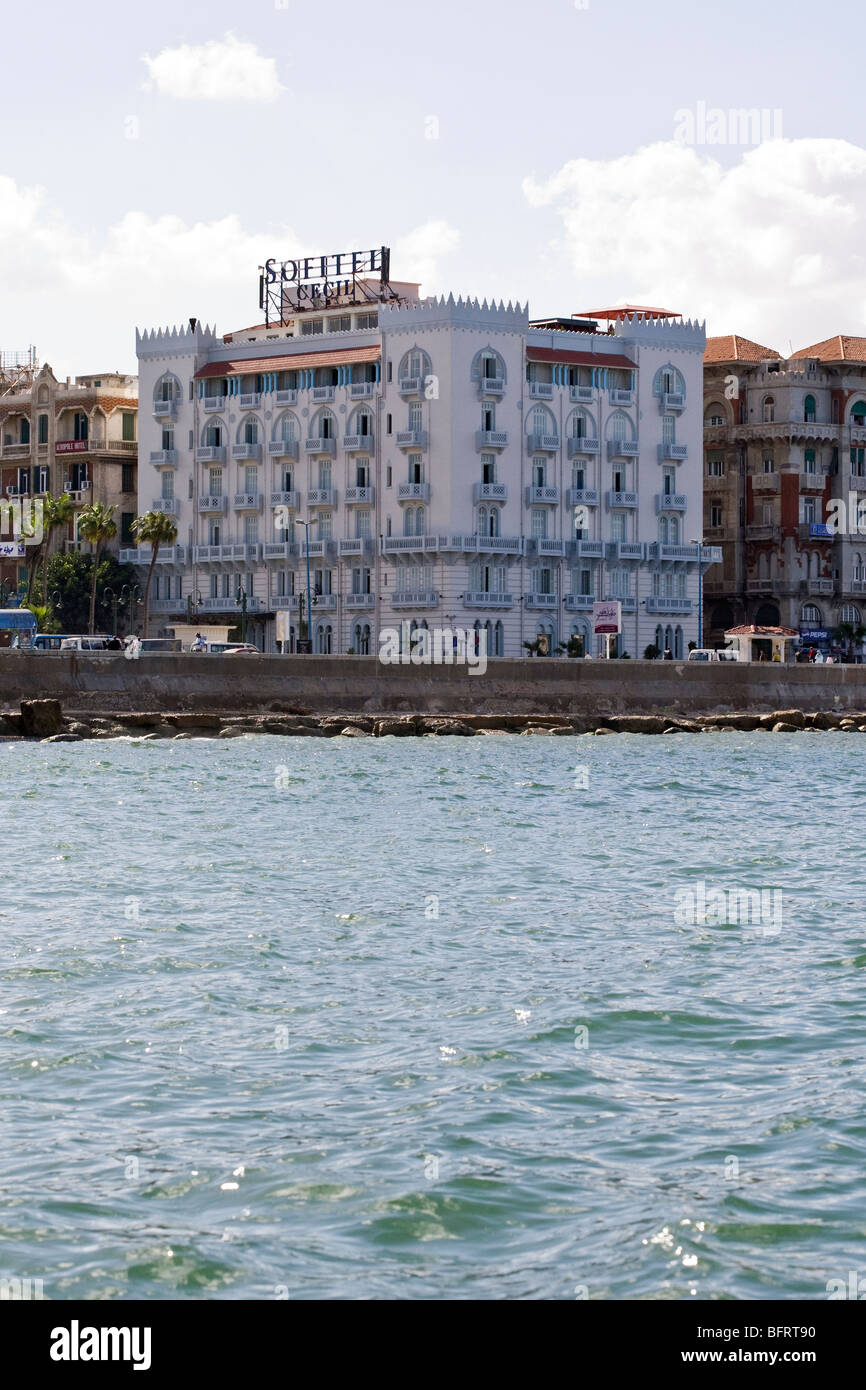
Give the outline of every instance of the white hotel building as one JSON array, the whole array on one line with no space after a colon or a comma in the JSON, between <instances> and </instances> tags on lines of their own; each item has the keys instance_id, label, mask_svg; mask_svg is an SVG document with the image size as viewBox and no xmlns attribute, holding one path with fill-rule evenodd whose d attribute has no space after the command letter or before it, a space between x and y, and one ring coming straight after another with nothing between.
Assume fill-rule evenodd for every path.
<instances>
[{"instance_id":1,"label":"white hotel building","mask_svg":"<svg viewBox=\"0 0 866 1390\"><path fill-rule=\"evenodd\" d=\"M293 317L221 337L193 319L189 328L137 334L140 381L139 510L163 509L178 521L178 544L159 553L151 605L153 631L180 620L239 622L239 593L246 594L247 639L276 652L277 613L288 613L288 650L298 641L299 596L306 591L305 531L295 520L309 521L313 643L316 653L375 653L379 628L415 625L487 628L490 656L524 657L524 644L546 636L551 652L578 634L593 655L601 649L591 630L594 598L620 598L624 617L620 650L639 657L651 642L684 655L689 639L699 643L698 572L718 556L693 544L702 534L702 327L653 310L613 316L607 331L589 318L530 323L527 307L418 296L418 286L391 283L387 302L377 281L363 281L374 302L292 312ZM122 551L121 559L143 564L150 558L145 548Z\"/></svg>"}]
</instances>

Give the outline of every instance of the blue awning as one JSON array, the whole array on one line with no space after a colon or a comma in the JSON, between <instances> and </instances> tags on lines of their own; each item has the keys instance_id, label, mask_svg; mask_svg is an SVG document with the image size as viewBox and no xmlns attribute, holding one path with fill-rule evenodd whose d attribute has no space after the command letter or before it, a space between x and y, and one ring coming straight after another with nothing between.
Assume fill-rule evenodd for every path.
<instances>
[{"instance_id":1,"label":"blue awning","mask_svg":"<svg viewBox=\"0 0 866 1390\"><path fill-rule=\"evenodd\" d=\"M36 616L28 609L8 609L0 611L0 630L35 630L37 626Z\"/></svg>"}]
</instances>

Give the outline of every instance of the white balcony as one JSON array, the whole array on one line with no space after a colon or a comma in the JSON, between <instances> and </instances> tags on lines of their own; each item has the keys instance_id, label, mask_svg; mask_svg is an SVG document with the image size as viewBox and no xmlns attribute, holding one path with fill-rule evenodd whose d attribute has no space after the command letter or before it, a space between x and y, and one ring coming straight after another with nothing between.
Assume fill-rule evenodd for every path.
<instances>
[{"instance_id":1,"label":"white balcony","mask_svg":"<svg viewBox=\"0 0 866 1390\"><path fill-rule=\"evenodd\" d=\"M646 598L646 612L651 613L672 613L689 614L692 609L691 599L684 597L671 597L651 595Z\"/></svg>"},{"instance_id":2,"label":"white balcony","mask_svg":"<svg viewBox=\"0 0 866 1390\"><path fill-rule=\"evenodd\" d=\"M375 382L358 382L349 384L349 397L353 400L372 398L375 388Z\"/></svg>"},{"instance_id":3,"label":"white balcony","mask_svg":"<svg viewBox=\"0 0 866 1390\"><path fill-rule=\"evenodd\" d=\"M334 438L322 437L309 437L305 442L305 453L308 455L328 455L334 457L336 450L336 442Z\"/></svg>"},{"instance_id":4,"label":"white balcony","mask_svg":"<svg viewBox=\"0 0 866 1390\"><path fill-rule=\"evenodd\" d=\"M594 594L582 594L578 595L572 594L565 597L564 604L566 611L575 612L587 612L592 611L595 600Z\"/></svg>"},{"instance_id":5,"label":"white balcony","mask_svg":"<svg viewBox=\"0 0 866 1390\"><path fill-rule=\"evenodd\" d=\"M678 444L667 442L658 445L658 458L660 462L669 461L675 461L677 462L686 460L688 455L688 450L686 444Z\"/></svg>"},{"instance_id":6,"label":"white balcony","mask_svg":"<svg viewBox=\"0 0 866 1390\"><path fill-rule=\"evenodd\" d=\"M527 556L562 558L566 551L566 543L563 539L534 537L526 539L526 552Z\"/></svg>"},{"instance_id":7,"label":"white balcony","mask_svg":"<svg viewBox=\"0 0 866 1390\"><path fill-rule=\"evenodd\" d=\"M299 609L299 595L278 595L272 597L270 601L270 608L274 611L282 611L297 612Z\"/></svg>"},{"instance_id":8,"label":"white balcony","mask_svg":"<svg viewBox=\"0 0 866 1390\"><path fill-rule=\"evenodd\" d=\"M151 465L158 468L167 467L177 467L178 463L178 451L174 449L151 451L149 455L149 461Z\"/></svg>"},{"instance_id":9,"label":"white balcony","mask_svg":"<svg viewBox=\"0 0 866 1390\"><path fill-rule=\"evenodd\" d=\"M578 559L601 559L604 555L604 542L600 540L587 540L581 539L571 542L569 548L574 557Z\"/></svg>"},{"instance_id":10,"label":"white balcony","mask_svg":"<svg viewBox=\"0 0 866 1390\"><path fill-rule=\"evenodd\" d=\"M629 406L633 404L634 398L634 394L632 390L619 388L609 388L609 397L611 405L624 406Z\"/></svg>"},{"instance_id":11,"label":"white balcony","mask_svg":"<svg viewBox=\"0 0 866 1390\"><path fill-rule=\"evenodd\" d=\"M343 447L348 452L355 452L372 453L374 449L374 436L371 434L358 434L354 435L345 435L343 441Z\"/></svg>"},{"instance_id":12,"label":"white balcony","mask_svg":"<svg viewBox=\"0 0 866 1390\"><path fill-rule=\"evenodd\" d=\"M663 493L656 495L656 513L681 512L687 510L687 494Z\"/></svg>"},{"instance_id":13,"label":"white balcony","mask_svg":"<svg viewBox=\"0 0 866 1390\"><path fill-rule=\"evenodd\" d=\"M622 561L643 561L645 546L643 542L633 541L614 541L609 543L609 554L611 559Z\"/></svg>"},{"instance_id":14,"label":"white balcony","mask_svg":"<svg viewBox=\"0 0 866 1390\"><path fill-rule=\"evenodd\" d=\"M225 462L226 450L225 446L205 446L196 449L195 454L196 462L212 464Z\"/></svg>"},{"instance_id":15,"label":"white balcony","mask_svg":"<svg viewBox=\"0 0 866 1390\"><path fill-rule=\"evenodd\" d=\"M168 516L178 516L180 509L179 499L175 497L158 497L152 501L151 508L154 512L158 511Z\"/></svg>"},{"instance_id":16,"label":"white balcony","mask_svg":"<svg viewBox=\"0 0 866 1390\"><path fill-rule=\"evenodd\" d=\"M299 510L301 505L301 493L297 490L284 490L282 491L273 491L270 495L270 505L273 507L282 507L292 510Z\"/></svg>"},{"instance_id":17,"label":"white balcony","mask_svg":"<svg viewBox=\"0 0 866 1390\"><path fill-rule=\"evenodd\" d=\"M476 449L478 452L490 449L501 449L507 447L509 435L507 431L490 431L480 430L476 432Z\"/></svg>"},{"instance_id":18,"label":"white balcony","mask_svg":"<svg viewBox=\"0 0 866 1390\"><path fill-rule=\"evenodd\" d=\"M370 611L374 609L375 605L375 595L371 593L351 593L346 596L346 609L352 611Z\"/></svg>"},{"instance_id":19,"label":"white balcony","mask_svg":"<svg viewBox=\"0 0 866 1390\"><path fill-rule=\"evenodd\" d=\"M585 404L592 403L594 396L594 387L583 385L572 385L569 389L569 398L572 403L581 403Z\"/></svg>"},{"instance_id":20,"label":"white balcony","mask_svg":"<svg viewBox=\"0 0 866 1390\"><path fill-rule=\"evenodd\" d=\"M556 609L558 605L558 596L555 594L544 593L535 591L530 591L525 594L524 599L525 608L532 610L549 610Z\"/></svg>"},{"instance_id":21,"label":"white balcony","mask_svg":"<svg viewBox=\"0 0 866 1390\"><path fill-rule=\"evenodd\" d=\"M483 398L500 397L504 395L506 384L504 378L498 377L482 377L479 381L479 395Z\"/></svg>"},{"instance_id":22,"label":"white balcony","mask_svg":"<svg viewBox=\"0 0 866 1390\"><path fill-rule=\"evenodd\" d=\"M259 561L261 548L259 543L246 544L204 545L194 547L193 554L194 564L223 564L234 565L240 563L253 563Z\"/></svg>"},{"instance_id":23,"label":"white balcony","mask_svg":"<svg viewBox=\"0 0 866 1390\"><path fill-rule=\"evenodd\" d=\"M560 446L560 440L558 435L548 435L531 433L527 437L527 448L530 453L543 452L557 452Z\"/></svg>"},{"instance_id":24,"label":"white balcony","mask_svg":"<svg viewBox=\"0 0 866 1390\"><path fill-rule=\"evenodd\" d=\"M338 541L338 553L340 558L372 558L374 551L374 543L372 537L356 537L354 538L343 538Z\"/></svg>"},{"instance_id":25,"label":"white balcony","mask_svg":"<svg viewBox=\"0 0 866 1390\"><path fill-rule=\"evenodd\" d=\"M497 592L466 592L464 596L464 606L469 608L508 609L514 607L514 598L511 593Z\"/></svg>"},{"instance_id":26,"label":"white balcony","mask_svg":"<svg viewBox=\"0 0 866 1390\"><path fill-rule=\"evenodd\" d=\"M503 502L507 500L508 489L505 483L474 483L473 488L473 503L492 501Z\"/></svg>"},{"instance_id":27,"label":"white balcony","mask_svg":"<svg viewBox=\"0 0 866 1390\"><path fill-rule=\"evenodd\" d=\"M581 436L567 436L567 453L569 458L585 455L598 455L600 451L600 443L598 439Z\"/></svg>"},{"instance_id":28,"label":"white balcony","mask_svg":"<svg viewBox=\"0 0 866 1390\"><path fill-rule=\"evenodd\" d=\"M290 458L297 461L299 454L299 442L294 439L277 439L269 441L268 446L268 453L270 458Z\"/></svg>"},{"instance_id":29,"label":"white balcony","mask_svg":"<svg viewBox=\"0 0 866 1390\"><path fill-rule=\"evenodd\" d=\"M437 607L441 599L437 590L420 590L418 591L397 591L391 594L391 606L395 608L407 608L416 609Z\"/></svg>"},{"instance_id":30,"label":"white balcony","mask_svg":"<svg viewBox=\"0 0 866 1390\"><path fill-rule=\"evenodd\" d=\"M525 498L526 506L529 507L541 504L548 505L557 505L560 500L560 488L553 486L527 486L525 490Z\"/></svg>"},{"instance_id":31,"label":"white balcony","mask_svg":"<svg viewBox=\"0 0 866 1390\"><path fill-rule=\"evenodd\" d=\"M307 507L329 507L333 508L337 506L337 493L335 489L331 488L321 488L317 489L310 489L307 493Z\"/></svg>"},{"instance_id":32,"label":"white balcony","mask_svg":"<svg viewBox=\"0 0 866 1390\"><path fill-rule=\"evenodd\" d=\"M232 459L242 461L258 461L261 456L261 445L257 443L246 443L233 445L231 451Z\"/></svg>"},{"instance_id":33,"label":"white balcony","mask_svg":"<svg viewBox=\"0 0 866 1390\"><path fill-rule=\"evenodd\" d=\"M261 400L261 393L253 392L255 393L243 393L233 399L233 404L235 404L241 409L256 409L260 406Z\"/></svg>"},{"instance_id":34,"label":"white balcony","mask_svg":"<svg viewBox=\"0 0 866 1390\"><path fill-rule=\"evenodd\" d=\"M312 597L312 603L313 609L317 612L332 612L336 611L337 605L337 594L314 594Z\"/></svg>"},{"instance_id":35,"label":"white balcony","mask_svg":"<svg viewBox=\"0 0 866 1390\"><path fill-rule=\"evenodd\" d=\"M149 608L151 614L180 614L186 612L186 600L179 597L168 599L163 598L150 600Z\"/></svg>"},{"instance_id":36,"label":"white balcony","mask_svg":"<svg viewBox=\"0 0 866 1390\"><path fill-rule=\"evenodd\" d=\"M262 557L265 562L279 562L286 563L299 558L300 547L290 542L265 542L262 547Z\"/></svg>"},{"instance_id":37,"label":"white balcony","mask_svg":"<svg viewBox=\"0 0 866 1390\"><path fill-rule=\"evenodd\" d=\"M430 484L426 482L414 482L398 484L397 495L398 502L417 501L430 502Z\"/></svg>"},{"instance_id":38,"label":"white balcony","mask_svg":"<svg viewBox=\"0 0 866 1390\"><path fill-rule=\"evenodd\" d=\"M337 552L337 542L331 538L326 540L310 540L309 545L309 555L311 559L335 559ZM300 547L300 555L302 559L306 557L307 547L303 538Z\"/></svg>"},{"instance_id":39,"label":"white balcony","mask_svg":"<svg viewBox=\"0 0 866 1390\"><path fill-rule=\"evenodd\" d=\"M636 458L639 453L639 445L637 440L609 440L607 447L608 457L612 459L623 458Z\"/></svg>"},{"instance_id":40,"label":"white balcony","mask_svg":"<svg viewBox=\"0 0 866 1390\"><path fill-rule=\"evenodd\" d=\"M422 535L407 537L382 537L382 554L408 554L435 552L439 550L441 538L436 535Z\"/></svg>"},{"instance_id":41,"label":"white balcony","mask_svg":"<svg viewBox=\"0 0 866 1390\"><path fill-rule=\"evenodd\" d=\"M608 508L624 508L635 509L638 505L638 493L630 491L621 491L609 490L605 492L605 501Z\"/></svg>"},{"instance_id":42,"label":"white balcony","mask_svg":"<svg viewBox=\"0 0 866 1390\"><path fill-rule=\"evenodd\" d=\"M205 597L198 606L201 611L210 612L231 613L239 616L242 610L241 602L235 593L227 597ZM264 610L263 599L247 594L245 607L247 613L257 613Z\"/></svg>"},{"instance_id":43,"label":"white balcony","mask_svg":"<svg viewBox=\"0 0 866 1390\"><path fill-rule=\"evenodd\" d=\"M242 492L234 494L233 503L233 509L236 511L261 513L263 509L264 499L263 494L256 492Z\"/></svg>"},{"instance_id":44,"label":"white balcony","mask_svg":"<svg viewBox=\"0 0 866 1390\"><path fill-rule=\"evenodd\" d=\"M396 438L396 446L402 449L426 449L428 446L428 435L427 431L421 430L410 430L397 433Z\"/></svg>"},{"instance_id":45,"label":"white balcony","mask_svg":"<svg viewBox=\"0 0 866 1390\"><path fill-rule=\"evenodd\" d=\"M201 406L205 412L221 412L225 409L226 400L226 396L208 396L201 398Z\"/></svg>"},{"instance_id":46,"label":"white balcony","mask_svg":"<svg viewBox=\"0 0 866 1390\"><path fill-rule=\"evenodd\" d=\"M369 485L346 488L344 492L344 503L347 505L373 505L375 498L375 488Z\"/></svg>"},{"instance_id":47,"label":"white balcony","mask_svg":"<svg viewBox=\"0 0 866 1390\"><path fill-rule=\"evenodd\" d=\"M407 377L399 380L398 385L399 394L403 396L412 396L421 394L423 387L423 377Z\"/></svg>"},{"instance_id":48,"label":"white balcony","mask_svg":"<svg viewBox=\"0 0 866 1390\"><path fill-rule=\"evenodd\" d=\"M599 506L599 493L596 489L578 488L571 487L566 490L566 505L570 508L581 506Z\"/></svg>"},{"instance_id":49,"label":"white balcony","mask_svg":"<svg viewBox=\"0 0 866 1390\"><path fill-rule=\"evenodd\" d=\"M662 413L669 413L680 412L685 409L685 397L684 393L678 392L675 393L669 392L660 394L660 409Z\"/></svg>"},{"instance_id":50,"label":"white balcony","mask_svg":"<svg viewBox=\"0 0 866 1390\"><path fill-rule=\"evenodd\" d=\"M527 384L527 391L530 399L549 401L553 399L554 393L554 387L553 383L547 383L536 381L529 381Z\"/></svg>"},{"instance_id":51,"label":"white balcony","mask_svg":"<svg viewBox=\"0 0 866 1390\"><path fill-rule=\"evenodd\" d=\"M330 385L324 386L316 386L312 388L312 399L314 403L326 403L333 402L335 397L335 386Z\"/></svg>"},{"instance_id":52,"label":"white balcony","mask_svg":"<svg viewBox=\"0 0 866 1390\"><path fill-rule=\"evenodd\" d=\"M477 533L469 534L454 534L439 538L439 548L444 552L460 552L468 554L504 554L518 557L523 552L523 538L517 537L484 535Z\"/></svg>"},{"instance_id":53,"label":"white balcony","mask_svg":"<svg viewBox=\"0 0 866 1390\"><path fill-rule=\"evenodd\" d=\"M187 563L188 548L182 545L161 546L157 553L156 566L184 567ZM129 549L121 549L119 553L119 560L121 564L131 564L141 566L149 565L152 557L152 548L148 543L141 546Z\"/></svg>"},{"instance_id":54,"label":"white balcony","mask_svg":"<svg viewBox=\"0 0 866 1390\"><path fill-rule=\"evenodd\" d=\"M153 416L157 419L175 419L177 412L177 403L175 399L169 400L156 400L153 404Z\"/></svg>"},{"instance_id":55,"label":"white balcony","mask_svg":"<svg viewBox=\"0 0 866 1390\"><path fill-rule=\"evenodd\" d=\"M298 393L297 389L285 389L274 392L274 401L277 406L292 406L297 404L298 398Z\"/></svg>"},{"instance_id":56,"label":"white balcony","mask_svg":"<svg viewBox=\"0 0 866 1390\"><path fill-rule=\"evenodd\" d=\"M681 563L697 563L698 555L698 545L682 545L653 542L647 546L648 559L657 561ZM717 548L711 547L703 547L703 557L705 562L709 560L710 551Z\"/></svg>"},{"instance_id":57,"label":"white balcony","mask_svg":"<svg viewBox=\"0 0 866 1390\"><path fill-rule=\"evenodd\" d=\"M227 496L224 494L211 494L207 495L199 495L197 502L197 511L200 513L221 514L225 514L227 510Z\"/></svg>"}]
</instances>

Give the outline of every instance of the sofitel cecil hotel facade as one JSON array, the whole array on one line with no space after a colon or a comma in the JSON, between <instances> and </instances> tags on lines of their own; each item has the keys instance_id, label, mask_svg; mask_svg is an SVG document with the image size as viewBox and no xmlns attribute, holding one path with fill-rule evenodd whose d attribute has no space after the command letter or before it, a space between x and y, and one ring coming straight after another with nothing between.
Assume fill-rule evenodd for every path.
<instances>
[{"instance_id":1,"label":"sofitel cecil hotel facade","mask_svg":"<svg viewBox=\"0 0 866 1390\"><path fill-rule=\"evenodd\" d=\"M194 612L200 620L237 621L243 594L249 635L267 650L276 650L277 613L284 612L291 650L298 638L299 601L306 588L305 530L295 520L309 523L314 651L375 653L379 629L402 624L486 628L490 655L523 656L524 644L546 636L551 650L578 634L589 653L600 650L591 630L594 598L617 598L623 606L622 650L639 657L651 642L683 655L689 640L698 641L698 565L705 571L722 553L695 543L702 535L702 328L661 311L607 311L591 317L530 323L527 308L441 298L420 300L417 285L390 283L387 297L373 280L362 282L370 302L284 311L281 321L220 337L193 319L187 328L137 334L140 381L139 509L170 511L178 525L177 544L159 552L151 606L155 629ZM122 547L120 559L143 563L149 554Z\"/></svg>"}]
</instances>

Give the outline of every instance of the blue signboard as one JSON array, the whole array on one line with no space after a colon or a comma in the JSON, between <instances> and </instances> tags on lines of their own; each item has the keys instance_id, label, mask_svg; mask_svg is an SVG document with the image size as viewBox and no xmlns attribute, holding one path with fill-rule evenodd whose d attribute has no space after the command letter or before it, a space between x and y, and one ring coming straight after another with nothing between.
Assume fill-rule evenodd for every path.
<instances>
[{"instance_id":1,"label":"blue signboard","mask_svg":"<svg viewBox=\"0 0 866 1390\"><path fill-rule=\"evenodd\" d=\"M817 538L824 538L833 539L833 534L825 523L810 523L810 537Z\"/></svg>"},{"instance_id":2,"label":"blue signboard","mask_svg":"<svg viewBox=\"0 0 866 1390\"><path fill-rule=\"evenodd\" d=\"M825 641L829 638L829 631L825 629L813 629L800 627L800 634L801 640L810 642Z\"/></svg>"}]
</instances>

